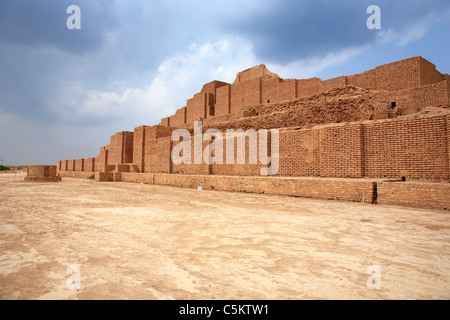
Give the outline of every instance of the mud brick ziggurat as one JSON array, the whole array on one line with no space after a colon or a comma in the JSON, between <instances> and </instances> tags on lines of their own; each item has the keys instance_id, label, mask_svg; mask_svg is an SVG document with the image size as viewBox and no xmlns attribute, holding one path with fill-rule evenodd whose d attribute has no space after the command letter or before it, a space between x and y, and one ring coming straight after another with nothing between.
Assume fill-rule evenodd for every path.
<instances>
[{"instance_id":1,"label":"mud brick ziggurat","mask_svg":"<svg viewBox=\"0 0 450 320\"><path fill-rule=\"evenodd\" d=\"M99 181L123 181L208 189L276 194L304 197L412 206L445 210L450 209L450 192L449 181L450 76L439 72L433 64L421 57L415 57L377 67L360 74L340 77L323 81L317 78L301 80L283 79L267 70L263 64L239 73L233 84L216 81L207 84L174 115L162 120L159 125L138 127L132 132L119 132L112 136L108 146L101 147L99 155L95 158L57 161L57 171L63 177L94 178ZM171 160L171 151L177 143L171 141L172 132L179 127L192 132L195 120L203 120L203 131L213 128L223 131L227 129L279 129L279 171L275 177L260 177L261 164L248 164L249 151L248 142L246 153L247 164L187 164L175 165ZM204 141L204 148L210 144Z\"/></svg>"}]
</instances>

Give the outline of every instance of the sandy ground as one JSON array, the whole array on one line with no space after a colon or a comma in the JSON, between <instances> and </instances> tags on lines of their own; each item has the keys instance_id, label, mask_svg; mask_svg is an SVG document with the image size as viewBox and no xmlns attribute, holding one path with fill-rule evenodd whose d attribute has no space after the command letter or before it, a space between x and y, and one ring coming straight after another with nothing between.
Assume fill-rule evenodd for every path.
<instances>
[{"instance_id":1,"label":"sandy ground","mask_svg":"<svg viewBox=\"0 0 450 320\"><path fill-rule=\"evenodd\" d=\"M0 299L7 299L433 299L450 299L450 216L443 212L384 206L249 194L230 193L122 183L98 183L93 181L64 178L61 183L29 183L21 181L23 175L1 174L0 182ZM380 266L380 289L369 290L367 268L372 265ZM69 265L79 266L81 290L68 289L67 280L76 276L67 272Z\"/></svg>"}]
</instances>

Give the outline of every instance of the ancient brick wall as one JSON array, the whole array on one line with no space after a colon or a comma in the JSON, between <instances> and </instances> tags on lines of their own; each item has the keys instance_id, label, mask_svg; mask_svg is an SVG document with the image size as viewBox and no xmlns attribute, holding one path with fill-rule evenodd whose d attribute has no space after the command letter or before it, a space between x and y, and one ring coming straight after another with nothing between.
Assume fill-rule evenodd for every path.
<instances>
[{"instance_id":1,"label":"ancient brick wall","mask_svg":"<svg viewBox=\"0 0 450 320\"><path fill-rule=\"evenodd\" d=\"M187 101L186 119L187 123L191 123L197 120L201 119L205 119L207 116L207 97L206 93L198 93L191 99Z\"/></svg>"},{"instance_id":2,"label":"ancient brick wall","mask_svg":"<svg viewBox=\"0 0 450 320\"><path fill-rule=\"evenodd\" d=\"M231 87L232 86L229 85L218 88L216 91L216 96L215 115L216 117L226 115L230 113L230 103L231 91Z\"/></svg>"},{"instance_id":3,"label":"ancient brick wall","mask_svg":"<svg viewBox=\"0 0 450 320\"><path fill-rule=\"evenodd\" d=\"M230 90L230 113L234 113L239 111L243 108L244 104L244 97L245 83L239 83L231 85Z\"/></svg>"},{"instance_id":4,"label":"ancient brick wall","mask_svg":"<svg viewBox=\"0 0 450 320\"><path fill-rule=\"evenodd\" d=\"M320 145L319 140L319 130L301 130L295 131L280 132L280 148L279 153L280 161L279 176L315 176L320 176L320 154L319 149Z\"/></svg>"},{"instance_id":5,"label":"ancient brick wall","mask_svg":"<svg viewBox=\"0 0 450 320\"><path fill-rule=\"evenodd\" d=\"M132 132L124 132L123 135L123 148L122 153L123 151L122 160L122 164L129 164L133 163L133 153L134 137L134 133Z\"/></svg>"},{"instance_id":6,"label":"ancient brick wall","mask_svg":"<svg viewBox=\"0 0 450 320\"><path fill-rule=\"evenodd\" d=\"M88 159L84 159L84 171L88 172L92 172L95 171L95 158L86 158Z\"/></svg>"},{"instance_id":7,"label":"ancient brick wall","mask_svg":"<svg viewBox=\"0 0 450 320\"><path fill-rule=\"evenodd\" d=\"M34 165L32 165L27 167L27 176L24 181L46 182L54 182L61 181L61 177L56 177L57 171L57 166Z\"/></svg>"},{"instance_id":8,"label":"ancient brick wall","mask_svg":"<svg viewBox=\"0 0 450 320\"><path fill-rule=\"evenodd\" d=\"M419 87L421 83L420 74L420 70L419 57L415 57L380 66L376 68L376 77L377 89L382 90L400 90L410 88Z\"/></svg>"},{"instance_id":9,"label":"ancient brick wall","mask_svg":"<svg viewBox=\"0 0 450 320\"><path fill-rule=\"evenodd\" d=\"M195 156L194 138L195 137L191 136L191 155L190 159L192 164L177 164L179 165L172 164L172 173L192 175L203 174L210 174L210 166L203 161L203 150L207 147L209 143L202 141L202 164L195 164L194 158ZM178 143L176 142L172 142L172 150ZM180 157L184 156L180 153Z\"/></svg>"},{"instance_id":10,"label":"ancient brick wall","mask_svg":"<svg viewBox=\"0 0 450 320\"><path fill-rule=\"evenodd\" d=\"M447 122L447 116L439 116L427 118L393 120L364 124L364 133L365 176L370 177L390 178L404 176L408 178L445 180L449 179L448 141Z\"/></svg>"},{"instance_id":11,"label":"ancient brick wall","mask_svg":"<svg viewBox=\"0 0 450 320\"><path fill-rule=\"evenodd\" d=\"M258 151L259 149L259 133L255 135L257 149L250 148L250 138L247 136L242 139L245 143L245 148L243 148L243 160L246 164L238 164L238 138L234 138L229 141L224 132L223 137L224 138L216 140L222 142L223 149L222 150L222 164L214 163L210 165L210 174L215 175L234 175L239 176L260 175L260 171L262 167L268 167L260 164ZM227 157L230 157L227 153L227 143L232 143L234 139L234 151L232 154L232 164L227 164ZM250 163L250 158L252 157L256 159L256 163ZM208 142L204 147L206 148L209 144ZM209 151L211 154L212 148Z\"/></svg>"},{"instance_id":12,"label":"ancient brick wall","mask_svg":"<svg viewBox=\"0 0 450 320\"><path fill-rule=\"evenodd\" d=\"M75 160L75 170L73 171L84 171L84 159L79 159Z\"/></svg>"},{"instance_id":13,"label":"ancient brick wall","mask_svg":"<svg viewBox=\"0 0 450 320\"><path fill-rule=\"evenodd\" d=\"M346 76L343 76L339 77L322 81L321 86L321 90L322 92L331 90L332 89L340 87L347 85L347 78Z\"/></svg>"},{"instance_id":14,"label":"ancient brick wall","mask_svg":"<svg viewBox=\"0 0 450 320\"><path fill-rule=\"evenodd\" d=\"M171 140L171 134L176 129L162 126L155 126L151 127L144 127L145 132L144 141L141 146L144 150L144 169L140 168L141 172L162 172L166 173L170 172L171 163L170 158ZM139 162L134 164L139 166Z\"/></svg>"},{"instance_id":15,"label":"ancient brick wall","mask_svg":"<svg viewBox=\"0 0 450 320\"><path fill-rule=\"evenodd\" d=\"M320 176L325 177L344 177L359 178L364 176L363 141L363 126L359 124L345 125L331 126L324 128L319 131L319 142Z\"/></svg>"},{"instance_id":16,"label":"ancient brick wall","mask_svg":"<svg viewBox=\"0 0 450 320\"><path fill-rule=\"evenodd\" d=\"M100 147L100 152L95 161L95 171L100 172L105 172L106 165L108 164L109 151L108 148L110 146Z\"/></svg>"},{"instance_id":17,"label":"ancient brick wall","mask_svg":"<svg viewBox=\"0 0 450 320\"><path fill-rule=\"evenodd\" d=\"M284 126L293 128L315 123L344 122L391 118L416 112L428 106L438 106L447 107L449 100L449 76L440 74L432 64L419 56L378 67L360 74L321 81L318 77L306 80L283 80L267 72L261 66L241 73L233 85L215 81L203 86L202 91L189 100L186 107L179 109L175 115L162 121L161 126L135 128L135 132L120 132L111 137L111 144L101 149L96 159L72 160L58 162L59 171L91 171L136 170L129 167L118 167L124 164L134 164L139 172L168 172L188 174L231 175L247 176L260 174L261 164L250 165L248 141L246 145L246 165L233 164L171 165L171 149L177 143L170 143L170 137L176 126L192 128L193 121L203 118L205 124L219 125L224 134L226 128L278 128ZM417 118L398 118L394 120L338 125L328 125L311 129L280 131L280 161L279 176L297 176L358 178L362 177L385 178L398 177L401 171L407 178L418 179L445 180L449 178L448 115ZM320 96L316 100L308 98L296 101L295 109L288 103L281 103L343 86L347 84L384 90L376 93L359 93L359 101L346 88L332 91ZM226 137L222 146L226 157ZM348 96L338 100L340 94ZM343 118L334 116L350 114ZM203 141L203 149L209 144ZM360 112L356 118L349 117ZM312 121L320 116L321 121ZM209 122L215 119L223 122ZM301 122L306 118L309 122Z\"/></svg>"},{"instance_id":18,"label":"ancient brick wall","mask_svg":"<svg viewBox=\"0 0 450 320\"><path fill-rule=\"evenodd\" d=\"M174 115L170 117L170 121L169 123L171 127L183 127L186 123L186 114L187 110L186 107L184 107L182 108L177 110L175 115Z\"/></svg>"},{"instance_id":19,"label":"ancient brick wall","mask_svg":"<svg viewBox=\"0 0 450 320\"><path fill-rule=\"evenodd\" d=\"M320 199L366 202L367 203L374 203L376 194L376 183L360 179L342 179L308 178L251 177L235 176L189 175L163 174L153 174L145 179L153 184L173 186L198 189L199 185L204 190L208 190L255 193L292 196ZM138 181L142 179L133 174L122 174L123 181Z\"/></svg>"},{"instance_id":20,"label":"ancient brick wall","mask_svg":"<svg viewBox=\"0 0 450 320\"><path fill-rule=\"evenodd\" d=\"M420 77L420 85L423 86L436 83L441 82L445 80L445 78L441 73L436 70L436 66L430 62L422 58L419 59Z\"/></svg>"},{"instance_id":21,"label":"ancient brick wall","mask_svg":"<svg viewBox=\"0 0 450 320\"><path fill-rule=\"evenodd\" d=\"M127 163L133 163L133 132L120 132L112 136L110 140L110 147L108 156L108 160L107 165L115 165Z\"/></svg>"},{"instance_id":22,"label":"ancient brick wall","mask_svg":"<svg viewBox=\"0 0 450 320\"><path fill-rule=\"evenodd\" d=\"M358 74L349 76L347 78L347 84L363 88L377 89L376 77L376 70L370 70L363 73Z\"/></svg>"},{"instance_id":23,"label":"ancient brick wall","mask_svg":"<svg viewBox=\"0 0 450 320\"><path fill-rule=\"evenodd\" d=\"M171 160L171 137L162 137L155 140L147 140L145 151L145 172L156 173L171 173L171 169L172 165Z\"/></svg>"},{"instance_id":24,"label":"ancient brick wall","mask_svg":"<svg viewBox=\"0 0 450 320\"><path fill-rule=\"evenodd\" d=\"M321 85L322 81L318 78L310 78L312 79L308 79L302 80L304 79L297 80L297 98L309 96L317 94L321 91Z\"/></svg>"},{"instance_id":25,"label":"ancient brick wall","mask_svg":"<svg viewBox=\"0 0 450 320\"><path fill-rule=\"evenodd\" d=\"M280 78L275 74L266 69L265 65L260 65L243 71L238 73L236 79L233 84L241 83L247 81L259 78L267 77L268 78Z\"/></svg>"},{"instance_id":26,"label":"ancient brick wall","mask_svg":"<svg viewBox=\"0 0 450 320\"><path fill-rule=\"evenodd\" d=\"M107 165L116 165L122 163L123 140L123 137L121 132L120 132L110 137L110 146Z\"/></svg>"},{"instance_id":27,"label":"ancient brick wall","mask_svg":"<svg viewBox=\"0 0 450 320\"><path fill-rule=\"evenodd\" d=\"M374 69L355 75L339 77L322 81L318 78L294 80L295 79L283 80L266 70L264 66L258 66L238 74L235 82L231 85L222 82L214 81L204 86L201 92L188 101L186 112L181 109L172 117L163 119L160 124L164 126L181 127L191 124L196 120L225 115L241 111L245 107L260 104L275 103L285 101L291 101L297 98L309 96L344 86L349 85L376 90L386 90L390 92L415 88L440 82L449 79L447 75L443 75L437 71L435 65L420 57L415 57L380 66ZM449 96L450 88L447 86L447 100Z\"/></svg>"},{"instance_id":28,"label":"ancient brick wall","mask_svg":"<svg viewBox=\"0 0 450 320\"><path fill-rule=\"evenodd\" d=\"M278 88L277 97L278 102L294 100L297 98L297 80L293 79L290 79L282 81L278 84Z\"/></svg>"},{"instance_id":29,"label":"ancient brick wall","mask_svg":"<svg viewBox=\"0 0 450 320\"><path fill-rule=\"evenodd\" d=\"M377 184L377 203L381 205L398 205L412 207L437 209L442 210L450 210L450 183L435 183L413 182L406 183L392 182L381 182Z\"/></svg>"},{"instance_id":30,"label":"ancient brick wall","mask_svg":"<svg viewBox=\"0 0 450 320\"><path fill-rule=\"evenodd\" d=\"M171 119L170 117L166 117L166 118L161 119L161 121L159 125L162 126L168 126L166 127L170 126L170 119Z\"/></svg>"},{"instance_id":31,"label":"ancient brick wall","mask_svg":"<svg viewBox=\"0 0 450 320\"><path fill-rule=\"evenodd\" d=\"M278 87L281 81L281 79L277 78L269 78L267 79L262 79L261 82L261 97L262 103L271 103L278 102Z\"/></svg>"},{"instance_id":32,"label":"ancient brick wall","mask_svg":"<svg viewBox=\"0 0 450 320\"><path fill-rule=\"evenodd\" d=\"M75 171L75 160L68 160L68 171Z\"/></svg>"},{"instance_id":33,"label":"ancient brick wall","mask_svg":"<svg viewBox=\"0 0 450 320\"><path fill-rule=\"evenodd\" d=\"M450 76L448 75L446 75L447 92L448 102L449 106L450 104Z\"/></svg>"},{"instance_id":34,"label":"ancient brick wall","mask_svg":"<svg viewBox=\"0 0 450 320\"><path fill-rule=\"evenodd\" d=\"M448 81L444 81L439 83L427 85L422 87L389 92L390 91L383 91L376 94L375 98L379 101L385 102L387 107L392 108L392 103L395 102L395 110L390 110L390 113L398 115L406 115L415 113L426 107L433 106L440 106L445 107L449 104Z\"/></svg>"},{"instance_id":35,"label":"ancient brick wall","mask_svg":"<svg viewBox=\"0 0 450 320\"><path fill-rule=\"evenodd\" d=\"M244 102L244 106L256 105L261 103L261 79L253 79L255 80L250 80L245 82L244 85L244 96L243 98Z\"/></svg>"},{"instance_id":36,"label":"ancient brick wall","mask_svg":"<svg viewBox=\"0 0 450 320\"><path fill-rule=\"evenodd\" d=\"M133 144L134 142L133 151L133 164L137 166L139 170L139 172L144 172L145 160L145 151L146 133L146 129L150 127L147 126L143 126L135 128L134 135Z\"/></svg>"},{"instance_id":37,"label":"ancient brick wall","mask_svg":"<svg viewBox=\"0 0 450 320\"><path fill-rule=\"evenodd\" d=\"M212 81L212 82L205 84L202 89L201 92L208 93L212 93L210 94L216 95L216 90L224 86L228 86L229 84L224 82L218 81Z\"/></svg>"}]
</instances>

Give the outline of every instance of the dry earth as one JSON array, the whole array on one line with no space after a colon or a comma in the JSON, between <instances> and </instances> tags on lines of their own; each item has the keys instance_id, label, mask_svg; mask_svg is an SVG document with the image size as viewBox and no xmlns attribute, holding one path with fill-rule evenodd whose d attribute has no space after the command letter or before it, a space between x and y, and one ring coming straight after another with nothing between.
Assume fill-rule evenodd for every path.
<instances>
[{"instance_id":1,"label":"dry earth","mask_svg":"<svg viewBox=\"0 0 450 320\"><path fill-rule=\"evenodd\" d=\"M450 222L448 213L437 211L259 195L206 191L124 183L103 183L65 178L59 183L23 183L23 175L0 174L0 299L404 299L450 299ZM72 264L80 267L81 290L67 289L67 269ZM381 290L369 290L367 267L378 264L381 271Z\"/></svg>"}]
</instances>

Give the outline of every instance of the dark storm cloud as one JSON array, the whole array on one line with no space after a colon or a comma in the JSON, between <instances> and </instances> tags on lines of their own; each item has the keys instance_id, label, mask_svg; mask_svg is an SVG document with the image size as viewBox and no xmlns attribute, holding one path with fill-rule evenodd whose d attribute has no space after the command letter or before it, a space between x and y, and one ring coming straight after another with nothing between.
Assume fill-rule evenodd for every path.
<instances>
[{"instance_id":1,"label":"dark storm cloud","mask_svg":"<svg viewBox=\"0 0 450 320\"><path fill-rule=\"evenodd\" d=\"M262 4L251 12L240 12L236 9L223 16L220 20L223 29L246 37L252 41L256 55L265 61L280 63L286 63L315 56L323 56L331 52L335 52L348 47L360 46L374 42L377 36L377 32L366 28L366 22L370 15L365 12L370 5L377 5L381 7L382 17L382 29L402 29L412 25L432 12L438 12L450 6L450 0L426 0L390 1L359 0L347 1L326 0L322 1L308 0L288 0L286 1L273 1Z\"/></svg>"},{"instance_id":2,"label":"dark storm cloud","mask_svg":"<svg viewBox=\"0 0 450 320\"><path fill-rule=\"evenodd\" d=\"M84 53L88 51L93 50L101 46L104 31L114 27L115 23L108 6L109 1L97 0L38 0L2 0L0 3L0 43L13 43L36 47L47 46L51 45L70 53ZM67 18L71 15L66 13L67 7L72 4L79 5L82 9L81 13L82 21L82 29L75 32L66 28L66 24Z\"/></svg>"}]
</instances>

